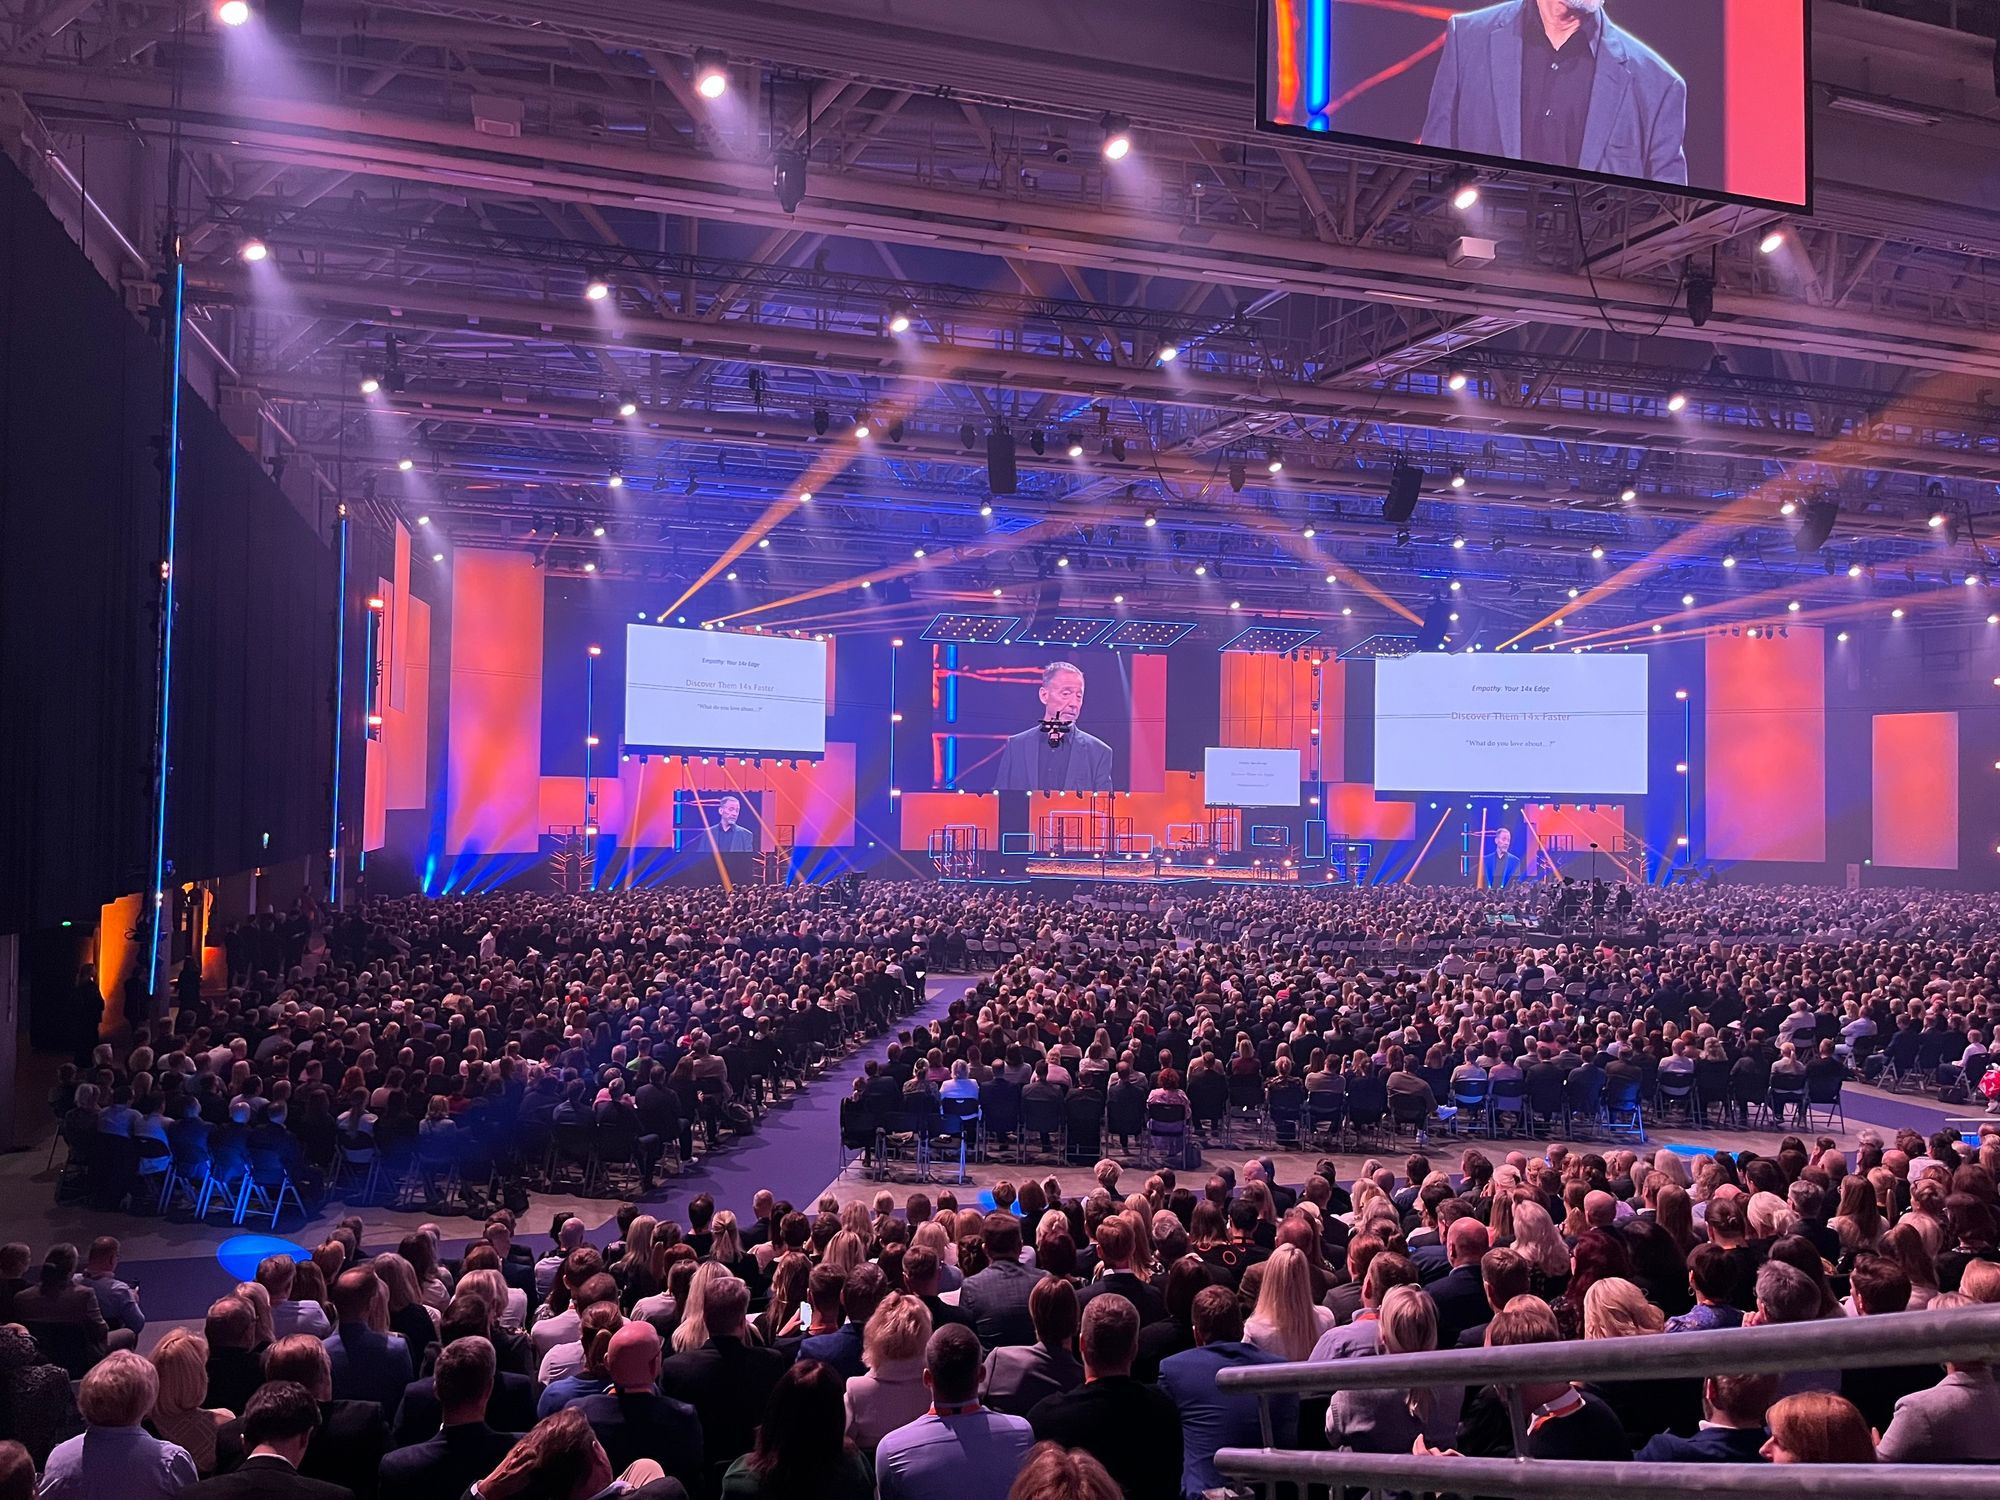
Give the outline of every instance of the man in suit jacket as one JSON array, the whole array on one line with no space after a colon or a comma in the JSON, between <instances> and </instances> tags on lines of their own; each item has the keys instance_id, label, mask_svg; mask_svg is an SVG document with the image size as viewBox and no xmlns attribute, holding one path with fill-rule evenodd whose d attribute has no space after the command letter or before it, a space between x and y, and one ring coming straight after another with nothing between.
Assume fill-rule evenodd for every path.
<instances>
[{"instance_id":1,"label":"man in suit jacket","mask_svg":"<svg viewBox=\"0 0 2000 1500\"><path fill-rule=\"evenodd\" d=\"M2000 1389L1990 1365L1946 1365L1947 1376L1935 1386L1903 1396L1895 1405L1893 1417L1878 1446L1878 1457L1885 1463L1992 1463L2000 1460Z\"/></svg>"},{"instance_id":2,"label":"man in suit jacket","mask_svg":"<svg viewBox=\"0 0 2000 1500\"><path fill-rule=\"evenodd\" d=\"M1685 142L1687 84L1663 58L1608 18L1603 0L1509 0L1449 19L1421 139L1425 145L1665 183L1688 182Z\"/></svg>"},{"instance_id":3,"label":"man in suit jacket","mask_svg":"<svg viewBox=\"0 0 2000 1500\"><path fill-rule=\"evenodd\" d=\"M1036 1341L1029 1303L1034 1284L1041 1279L1042 1273L1021 1263L1022 1236L1019 1220L1009 1213L995 1212L984 1217L981 1237L989 1263L987 1268L967 1278L961 1286L959 1308L970 1318L983 1346L989 1349L1003 1345L1028 1344Z\"/></svg>"},{"instance_id":4,"label":"man in suit jacket","mask_svg":"<svg viewBox=\"0 0 2000 1500\"><path fill-rule=\"evenodd\" d=\"M745 1341L748 1288L742 1281L732 1278L711 1282L705 1295L704 1312L710 1338L702 1347L666 1357L657 1382L662 1393L692 1406L700 1419L705 1461L711 1466L728 1463L748 1452L772 1392L792 1362L784 1352L750 1345Z\"/></svg>"},{"instance_id":5,"label":"man in suit jacket","mask_svg":"<svg viewBox=\"0 0 2000 1500\"><path fill-rule=\"evenodd\" d=\"M401 1335L376 1333L370 1323L376 1299L382 1300L382 1321L386 1322L387 1286L370 1270L354 1268L337 1277L332 1291L339 1322L334 1335L325 1342L331 1365L333 1394L340 1399L373 1401L381 1407L385 1417L396 1410L407 1387L415 1377L408 1346Z\"/></svg>"},{"instance_id":6,"label":"man in suit jacket","mask_svg":"<svg viewBox=\"0 0 2000 1500\"><path fill-rule=\"evenodd\" d=\"M695 829L689 837L688 848L707 849L723 853L750 853L756 850L756 834L739 822L742 809L741 799L733 795L726 795L717 805L713 820Z\"/></svg>"},{"instance_id":7,"label":"man in suit jacket","mask_svg":"<svg viewBox=\"0 0 2000 1500\"><path fill-rule=\"evenodd\" d=\"M1069 662L1054 662L1044 668L1038 693L1044 716L1042 723L1009 737L1002 746L994 787L1001 791L1052 791L1111 792L1114 759L1109 744L1075 727L1085 693L1082 669ZM1053 739L1044 724L1061 724Z\"/></svg>"},{"instance_id":8,"label":"man in suit jacket","mask_svg":"<svg viewBox=\"0 0 2000 1500\"><path fill-rule=\"evenodd\" d=\"M484 1419L496 1376L496 1358L491 1343L480 1336L456 1339L439 1353L433 1378L442 1410L442 1427L435 1434L389 1453L382 1461L380 1471L380 1500L442 1500L457 1495L492 1471L519 1438L520 1432L494 1430Z\"/></svg>"},{"instance_id":9,"label":"man in suit jacket","mask_svg":"<svg viewBox=\"0 0 2000 1500\"><path fill-rule=\"evenodd\" d=\"M1777 1375L1713 1376L1704 1381L1703 1395L1705 1415L1698 1432L1685 1438L1670 1432L1659 1433L1642 1446L1635 1458L1638 1462L1703 1463L1755 1463L1764 1461L1761 1450L1766 1440L1765 1415L1777 1396L1779 1381Z\"/></svg>"},{"instance_id":10,"label":"man in suit jacket","mask_svg":"<svg viewBox=\"0 0 2000 1500\"><path fill-rule=\"evenodd\" d=\"M353 1492L341 1486L302 1475L299 1471L320 1421L320 1405L304 1387L289 1381L273 1381L260 1388L250 1401L244 1419L243 1436L250 1453L234 1471L201 1481L182 1491L187 1500L353 1500Z\"/></svg>"},{"instance_id":11,"label":"man in suit jacket","mask_svg":"<svg viewBox=\"0 0 2000 1500\"><path fill-rule=\"evenodd\" d=\"M1085 1308L1097 1296L1112 1293L1124 1296L1138 1312L1142 1326L1159 1321L1166 1316L1164 1300L1158 1288L1138 1278L1131 1268L1137 1249L1134 1233L1129 1223L1121 1216L1104 1219L1094 1236L1103 1272L1081 1290L1078 1301Z\"/></svg>"},{"instance_id":12,"label":"man in suit jacket","mask_svg":"<svg viewBox=\"0 0 2000 1500\"><path fill-rule=\"evenodd\" d=\"M1209 1286L1197 1293L1190 1313L1196 1348L1166 1357L1161 1363L1159 1385L1173 1400L1179 1413L1183 1446L1181 1492L1188 1496L1231 1485L1215 1468L1214 1457L1223 1446L1261 1447L1263 1443L1258 1401L1254 1393L1221 1391L1216 1377L1222 1369L1284 1362L1281 1356L1263 1351L1243 1341L1243 1314L1236 1294L1226 1287ZM1273 1431L1282 1434L1294 1431L1298 1423L1296 1398L1285 1397L1273 1400Z\"/></svg>"},{"instance_id":13,"label":"man in suit jacket","mask_svg":"<svg viewBox=\"0 0 2000 1500\"><path fill-rule=\"evenodd\" d=\"M952 1323L972 1327L972 1320L961 1307L944 1302L939 1292L940 1269L936 1253L919 1245L908 1249L904 1259L904 1277L909 1294L917 1297L931 1313L933 1330Z\"/></svg>"},{"instance_id":14,"label":"man in suit jacket","mask_svg":"<svg viewBox=\"0 0 2000 1500\"><path fill-rule=\"evenodd\" d=\"M576 1402L602 1444L614 1470L621 1473L640 1458L658 1462L663 1471L693 1491L704 1479L704 1443L701 1422L692 1405L658 1393L656 1386L662 1367L662 1344L658 1333L645 1321L628 1322L612 1336L605 1362L612 1384L605 1392Z\"/></svg>"},{"instance_id":15,"label":"man in suit jacket","mask_svg":"<svg viewBox=\"0 0 2000 1500\"><path fill-rule=\"evenodd\" d=\"M889 1291L881 1268L871 1263L865 1263L847 1272L840 1294L843 1322L833 1331L807 1337L800 1344L798 1358L819 1360L840 1372L843 1380L867 1373L863 1353L863 1332L867 1322Z\"/></svg>"},{"instance_id":16,"label":"man in suit jacket","mask_svg":"<svg viewBox=\"0 0 2000 1500\"><path fill-rule=\"evenodd\" d=\"M1467 1217L1454 1221L1447 1232L1446 1253L1452 1269L1443 1277L1424 1286L1438 1309L1438 1347L1454 1348L1462 1331L1488 1322L1492 1313L1480 1272L1480 1261L1490 1245L1487 1227L1475 1218Z\"/></svg>"},{"instance_id":17,"label":"man in suit jacket","mask_svg":"<svg viewBox=\"0 0 2000 1500\"><path fill-rule=\"evenodd\" d=\"M1083 1368L1070 1352L1079 1324L1080 1315L1077 1295L1066 1279L1047 1275L1034 1285L1029 1304L1037 1338L1033 1345L996 1347L985 1358L984 1404L996 1411L1023 1417L1043 1398L1072 1390L1083 1383Z\"/></svg>"}]
</instances>

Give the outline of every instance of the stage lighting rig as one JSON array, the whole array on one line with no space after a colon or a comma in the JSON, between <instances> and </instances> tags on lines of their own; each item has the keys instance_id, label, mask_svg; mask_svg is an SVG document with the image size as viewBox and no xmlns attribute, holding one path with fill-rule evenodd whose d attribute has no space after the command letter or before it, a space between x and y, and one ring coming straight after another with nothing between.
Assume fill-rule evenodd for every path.
<instances>
[{"instance_id":1,"label":"stage lighting rig","mask_svg":"<svg viewBox=\"0 0 2000 1500\"><path fill-rule=\"evenodd\" d=\"M1046 434L1040 429L1033 429L1029 435L1029 445L1032 453L1038 457L1044 456L1046 451Z\"/></svg>"},{"instance_id":2,"label":"stage lighting rig","mask_svg":"<svg viewBox=\"0 0 2000 1500\"><path fill-rule=\"evenodd\" d=\"M977 444L977 428L970 422L960 425L959 436L962 448L967 451L973 450Z\"/></svg>"},{"instance_id":3,"label":"stage lighting rig","mask_svg":"<svg viewBox=\"0 0 2000 1500\"><path fill-rule=\"evenodd\" d=\"M1687 273L1686 310L1690 324L1696 328L1703 328L1714 314L1715 281L1712 272L1690 268Z\"/></svg>"},{"instance_id":4,"label":"stage lighting rig","mask_svg":"<svg viewBox=\"0 0 2000 1500\"><path fill-rule=\"evenodd\" d=\"M1232 492L1240 494L1244 489L1247 481L1247 468L1244 462L1237 460L1230 463L1228 467L1228 482Z\"/></svg>"},{"instance_id":5,"label":"stage lighting rig","mask_svg":"<svg viewBox=\"0 0 2000 1500\"><path fill-rule=\"evenodd\" d=\"M696 50L693 66L693 79L697 94L709 101L719 100L728 90L730 81L724 55L714 50L705 48Z\"/></svg>"}]
</instances>

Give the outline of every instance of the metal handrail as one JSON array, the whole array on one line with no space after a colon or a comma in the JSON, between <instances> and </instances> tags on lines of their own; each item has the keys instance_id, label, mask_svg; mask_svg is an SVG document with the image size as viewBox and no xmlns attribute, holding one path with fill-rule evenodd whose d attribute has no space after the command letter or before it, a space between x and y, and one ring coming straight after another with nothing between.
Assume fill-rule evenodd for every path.
<instances>
[{"instance_id":1,"label":"metal handrail","mask_svg":"<svg viewBox=\"0 0 2000 1500\"><path fill-rule=\"evenodd\" d=\"M1215 1466L1228 1478L1267 1486L1281 1481L1387 1492L1408 1491L1558 1500L1600 1500L1614 1494L1621 1500L1685 1500L1696 1491L1705 1496L1810 1497L1814 1500L1931 1500L1946 1494L1957 1500L2000 1500L2000 1466L1944 1465L1839 1465L1615 1463L1568 1460L1489 1459L1221 1448Z\"/></svg>"},{"instance_id":2,"label":"metal handrail","mask_svg":"<svg viewBox=\"0 0 2000 1500\"><path fill-rule=\"evenodd\" d=\"M2000 1304L1965 1308L1819 1320L1809 1323L1621 1338L1226 1368L1217 1374L1219 1388L1268 1395L1326 1395L1345 1390L1406 1386L1539 1383L1555 1379L1610 1381L1731 1374L1786 1373L1796 1370L1841 1367L1869 1368L1936 1361L1967 1364L2000 1361Z\"/></svg>"}]
</instances>

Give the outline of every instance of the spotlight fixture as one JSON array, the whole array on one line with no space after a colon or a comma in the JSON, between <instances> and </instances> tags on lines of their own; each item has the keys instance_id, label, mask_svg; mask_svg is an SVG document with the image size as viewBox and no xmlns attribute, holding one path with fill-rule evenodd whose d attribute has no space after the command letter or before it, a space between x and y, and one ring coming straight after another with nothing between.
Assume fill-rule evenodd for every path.
<instances>
[{"instance_id":1,"label":"spotlight fixture","mask_svg":"<svg viewBox=\"0 0 2000 1500\"><path fill-rule=\"evenodd\" d=\"M901 334L906 332L912 327L912 313L907 306L899 304L891 307L886 326L891 334Z\"/></svg>"},{"instance_id":2,"label":"spotlight fixture","mask_svg":"<svg viewBox=\"0 0 2000 1500\"><path fill-rule=\"evenodd\" d=\"M1316 529L1309 521L1302 529L1302 537L1309 540L1316 536Z\"/></svg>"},{"instance_id":3,"label":"spotlight fixture","mask_svg":"<svg viewBox=\"0 0 2000 1500\"><path fill-rule=\"evenodd\" d=\"M977 431L974 425L970 423L963 423L958 431L962 449L968 451L972 450L977 444Z\"/></svg>"},{"instance_id":4,"label":"spotlight fixture","mask_svg":"<svg viewBox=\"0 0 2000 1500\"><path fill-rule=\"evenodd\" d=\"M1696 603L1695 596L1691 594L1684 594L1681 598L1681 602L1684 607L1691 607Z\"/></svg>"},{"instance_id":5,"label":"spotlight fixture","mask_svg":"<svg viewBox=\"0 0 2000 1500\"><path fill-rule=\"evenodd\" d=\"M441 551L432 553L432 562L441 564L444 559L444 555Z\"/></svg>"},{"instance_id":6,"label":"spotlight fixture","mask_svg":"<svg viewBox=\"0 0 2000 1500\"><path fill-rule=\"evenodd\" d=\"M1463 550L1466 545L1466 538L1461 535L1457 535L1452 538L1451 545L1454 550ZM1454 587L1458 586L1454 583Z\"/></svg>"},{"instance_id":7,"label":"spotlight fixture","mask_svg":"<svg viewBox=\"0 0 2000 1500\"><path fill-rule=\"evenodd\" d=\"M1129 449L1128 441L1122 436L1113 436L1110 441L1111 456L1115 462L1123 463L1127 460Z\"/></svg>"},{"instance_id":8,"label":"spotlight fixture","mask_svg":"<svg viewBox=\"0 0 2000 1500\"><path fill-rule=\"evenodd\" d=\"M362 394L369 395L377 393L381 387L380 379L373 375L363 376L359 387Z\"/></svg>"},{"instance_id":9,"label":"spotlight fixture","mask_svg":"<svg viewBox=\"0 0 2000 1500\"><path fill-rule=\"evenodd\" d=\"M1847 571L1847 576L1852 579L1857 579L1861 577L1863 571L1861 565L1857 563L1849 564Z\"/></svg>"},{"instance_id":10,"label":"spotlight fixture","mask_svg":"<svg viewBox=\"0 0 2000 1500\"><path fill-rule=\"evenodd\" d=\"M1070 558L1066 554L1057 556L1056 565L1059 568L1068 568L1070 565Z\"/></svg>"},{"instance_id":11,"label":"spotlight fixture","mask_svg":"<svg viewBox=\"0 0 2000 1500\"><path fill-rule=\"evenodd\" d=\"M1455 464L1451 467L1449 482L1451 489L1458 490L1465 488L1467 482L1463 466Z\"/></svg>"},{"instance_id":12,"label":"spotlight fixture","mask_svg":"<svg viewBox=\"0 0 2000 1500\"><path fill-rule=\"evenodd\" d=\"M398 458L397 465L398 470L402 472L408 472L414 469L415 465L413 459L407 456Z\"/></svg>"},{"instance_id":13,"label":"spotlight fixture","mask_svg":"<svg viewBox=\"0 0 2000 1500\"><path fill-rule=\"evenodd\" d=\"M1721 566L1725 569L1734 569L1737 565L1737 560L1733 554L1723 556L1721 562Z\"/></svg>"},{"instance_id":14,"label":"spotlight fixture","mask_svg":"<svg viewBox=\"0 0 2000 1500\"><path fill-rule=\"evenodd\" d=\"M239 256L244 262L253 264L261 262L269 257L269 247L261 240L253 237L244 241L239 247Z\"/></svg>"},{"instance_id":15,"label":"spotlight fixture","mask_svg":"<svg viewBox=\"0 0 2000 1500\"><path fill-rule=\"evenodd\" d=\"M812 490L806 489L800 491L798 497L799 504L810 504L814 498Z\"/></svg>"},{"instance_id":16,"label":"spotlight fixture","mask_svg":"<svg viewBox=\"0 0 2000 1500\"><path fill-rule=\"evenodd\" d=\"M1470 377L1464 370L1454 369L1448 372L1445 381L1446 388L1453 392L1462 392L1468 387Z\"/></svg>"},{"instance_id":17,"label":"spotlight fixture","mask_svg":"<svg viewBox=\"0 0 2000 1500\"><path fill-rule=\"evenodd\" d=\"M1162 345L1158 351L1156 357L1157 361L1162 364L1171 364L1181 356L1181 349L1175 344L1169 342Z\"/></svg>"},{"instance_id":18,"label":"spotlight fixture","mask_svg":"<svg viewBox=\"0 0 2000 1500\"><path fill-rule=\"evenodd\" d=\"M606 483L609 488L616 489L622 488L625 482L622 472L614 470L608 475Z\"/></svg>"},{"instance_id":19,"label":"spotlight fixture","mask_svg":"<svg viewBox=\"0 0 2000 1500\"><path fill-rule=\"evenodd\" d=\"M420 514L416 519L416 524L420 526L428 526L431 522L431 517L427 514Z\"/></svg>"},{"instance_id":20,"label":"spotlight fixture","mask_svg":"<svg viewBox=\"0 0 2000 1500\"><path fill-rule=\"evenodd\" d=\"M1247 480L1247 467L1242 461L1232 461L1228 467L1228 482L1233 493L1241 493L1245 487Z\"/></svg>"},{"instance_id":21,"label":"spotlight fixture","mask_svg":"<svg viewBox=\"0 0 2000 1500\"><path fill-rule=\"evenodd\" d=\"M1590 554L1593 560L1602 561L1605 555L1605 550L1600 544L1592 547Z\"/></svg>"},{"instance_id":22,"label":"spotlight fixture","mask_svg":"<svg viewBox=\"0 0 2000 1500\"><path fill-rule=\"evenodd\" d=\"M1448 200L1453 208L1463 214L1477 205L1481 197L1476 178L1469 169L1462 169L1447 179Z\"/></svg>"},{"instance_id":23,"label":"spotlight fixture","mask_svg":"<svg viewBox=\"0 0 2000 1500\"><path fill-rule=\"evenodd\" d=\"M994 508L990 500L982 502L979 508L979 514L983 517L990 517L993 513Z\"/></svg>"},{"instance_id":24,"label":"spotlight fixture","mask_svg":"<svg viewBox=\"0 0 2000 1500\"><path fill-rule=\"evenodd\" d=\"M785 148L774 153L773 190L781 208L788 214L796 213L806 191L808 168L808 159L804 151L794 148Z\"/></svg>"},{"instance_id":25,"label":"spotlight fixture","mask_svg":"<svg viewBox=\"0 0 2000 1500\"><path fill-rule=\"evenodd\" d=\"M1156 527L1158 523L1158 519L1156 511L1149 509L1144 513L1143 523L1145 527L1152 528Z\"/></svg>"},{"instance_id":26,"label":"spotlight fixture","mask_svg":"<svg viewBox=\"0 0 2000 1500\"><path fill-rule=\"evenodd\" d=\"M1892 608L1891 615L1893 619L1899 620L1905 617L1905 611L1900 605Z\"/></svg>"},{"instance_id":27,"label":"spotlight fixture","mask_svg":"<svg viewBox=\"0 0 2000 1500\"><path fill-rule=\"evenodd\" d=\"M1621 490L1619 498L1622 502L1628 504L1635 502L1638 497L1638 492L1635 486L1628 484Z\"/></svg>"},{"instance_id":28,"label":"spotlight fixture","mask_svg":"<svg viewBox=\"0 0 2000 1500\"><path fill-rule=\"evenodd\" d=\"M1206 576L1208 569L1207 564L1198 562L1195 566L1193 571L1196 577Z\"/></svg>"},{"instance_id":29,"label":"spotlight fixture","mask_svg":"<svg viewBox=\"0 0 2000 1500\"><path fill-rule=\"evenodd\" d=\"M1787 244L1787 238L1783 228L1775 226L1765 232L1758 242L1759 253L1766 256L1774 255Z\"/></svg>"},{"instance_id":30,"label":"spotlight fixture","mask_svg":"<svg viewBox=\"0 0 2000 1500\"><path fill-rule=\"evenodd\" d=\"M593 525L592 530L592 536L597 539L603 539L606 534L606 527L600 522Z\"/></svg>"},{"instance_id":31,"label":"spotlight fixture","mask_svg":"<svg viewBox=\"0 0 2000 1500\"><path fill-rule=\"evenodd\" d=\"M1284 468L1284 461L1278 450L1274 449L1270 452L1266 467L1269 474L1274 475L1280 474Z\"/></svg>"},{"instance_id":32,"label":"spotlight fixture","mask_svg":"<svg viewBox=\"0 0 2000 1500\"><path fill-rule=\"evenodd\" d=\"M1933 530L1941 528L1946 524L1947 517L1941 512L1933 512L1927 520L1927 526Z\"/></svg>"},{"instance_id":33,"label":"spotlight fixture","mask_svg":"<svg viewBox=\"0 0 2000 1500\"><path fill-rule=\"evenodd\" d=\"M639 409L638 399L636 393L627 391L621 393L619 397L618 413L621 417L628 418L636 416Z\"/></svg>"},{"instance_id":34,"label":"spotlight fixture","mask_svg":"<svg viewBox=\"0 0 2000 1500\"><path fill-rule=\"evenodd\" d=\"M241 27L249 21L251 14L250 7L246 0L224 0L216 7L215 14L218 21L229 27Z\"/></svg>"},{"instance_id":35,"label":"spotlight fixture","mask_svg":"<svg viewBox=\"0 0 2000 1500\"><path fill-rule=\"evenodd\" d=\"M1714 278L1706 271L1697 271L1690 267L1687 278L1686 309L1690 324L1696 328L1703 328L1713 315L1715 288Z\"/></svg>"},{"instance_id":36,"label":"spotlight fixture","mask_svg":"<svg viewBox=\"0 0 2000 1500\"><path fill-rule=\"evenodd\" d=\"M1667 410L1671 413L1678 413L1686 408L1688 404L1688 397L1684 392L1674 391L1668 395L1665 404Z\"/></svg>"},{"instance_id":37,"label":"spotlight fixture","mask_svg":"<svg viewBox=\"0 0 2000 1500\"><path fill-rule=\"evenodd\" d=\"M1029 445L1032 452L1038 457L1046 454L1046 435L1041 429L1035 429L1029 433Z\"/></svg>"},{"instance_id":38,"label":"spotlight fixture","mask_svg":"<svg viewBox=\"0 0 2000 1500\"><path fill-rule=\"evenodd\" d=\"M870 419L867 413L864 409L854 415L852 427L853 436L857 439L865 440L870 437L872 430Z\"/></svg>"},{"instance_id":39,"label":"spotlight fixture","mask_svg":"<svg viewBox=\"0 0 2000 1500\"><path fill-rule=\"evenodd\" d=\"M611 289L609 283L599 276L592 276L587 283L584 292L586 299L595 302L607 300Z\"/></svg>"},{"instance_id":40,"label":"spotlight fixture","mask_svg":"<svg viewBox=\"0 0 2000 1500\"><path fill-rule=\"evenodd\" d=\"M1076 429L1070 429L1065 435L1066 450L1068 457L1074 460L1082 457L1084 453L1084 446L1081 433Z\"/></svg>"},{"instance_id":41,"label":"spotlight fixture","mask_svg":"<svg viewBox=\"0 0 2000 1500\"><path fill-rule=\"evenodd\" d=\"M1129 121L1118 115L1107 115L1103 122L1102 156L1108 161L1118 162L1127 158L1131 152L1133 141Z\"/></svg>"},{"instance_id":42,"label":"spotlight fixture","mask_svg":"<svg viewBox=\"0 0 2000 1500\"><path fill-rule=\"evenodd\" d=\"M890 442L898 444L903 443L906 429L903 419L897 418L890 422L886 430L886 435Z\"/></svg>"},{"instance_id":43,"label":"spotlight fixture","mask_svg":"<svg viewBox=\"0 0 2000 1500\"><path fill-rule=\"evenodd\" d=\"M723 55L710 49L699 49L694 56L694 81L696 90L702 98L712 101L719 99L728 91L730 81Z\"/></svg>"}]
</instances>

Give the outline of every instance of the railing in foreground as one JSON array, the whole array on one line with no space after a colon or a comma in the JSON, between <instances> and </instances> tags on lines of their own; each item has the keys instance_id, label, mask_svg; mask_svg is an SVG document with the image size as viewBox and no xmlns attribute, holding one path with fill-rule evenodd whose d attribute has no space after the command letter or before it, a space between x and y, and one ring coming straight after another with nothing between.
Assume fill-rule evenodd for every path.
<instances>
[{"instance_id":1,"label":"railing in foreground","mask_svg":"<svg viewBox=\"0 0 2000 1500\"><path fill-rule=\"evenodd\" d=\"M1217 1468L1231 1480L1269 1487L1276 1484L1318 1485L1383 1493L1404 1491L1557 1500L1690 1500L1690 1496L1811 1497L1815 1500L1992 1500L2000 1496L2000 1467L1961 1465L1828 1465L1609 1463L1566 1460L1485 1459L1224 1448L1216 1455Z\"/></svg>"},{"instance_id":2,"label":"railing in foreground","mask_svg":"<svg viewBox=\"0 0 2000 1500\"><path fill-rule=\"evenodd\" d=\"M1526 1431L1518 1385L1561 1379L1611 1383L1623 1380L1878 1367L1930 1362L1972 1364L2000 1361L2000 1304L1946 1310L1825 1319L1802 1324L1242 1367L1218 1372L1219 1388L1257 1394L1265 1448L1275 1449L1270 1407L1272 1397L1329 1395L1344 1390L1449 1385L1498 1387L1508 1401L1517 1455ZM1467 1482L1446 1486L1462 1494L1487 1493ZM1295 1451L1281 1456L1286 1461L1329 1456Z\"/></svg>"}]
</instances>

